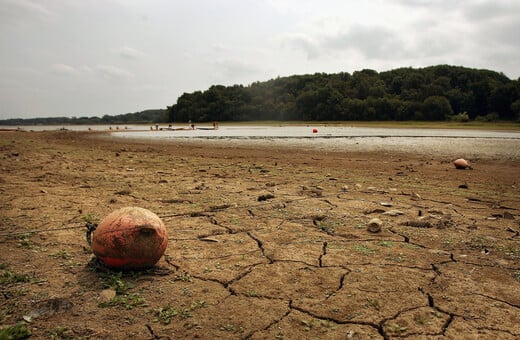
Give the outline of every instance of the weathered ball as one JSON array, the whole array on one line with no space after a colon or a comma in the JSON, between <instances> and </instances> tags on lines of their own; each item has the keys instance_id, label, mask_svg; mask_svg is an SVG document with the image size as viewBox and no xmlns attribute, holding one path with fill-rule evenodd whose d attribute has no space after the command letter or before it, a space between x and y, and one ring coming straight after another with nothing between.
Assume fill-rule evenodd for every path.
<instances>
[{"instance_id":1,"label":"weathered ball","mask_svg":"<svg viewBox=\"0 0 520 340\"><path fill-rule=\"evenodd\" d=\"M108 267L118 269L128 270L133 269L143 269L151 267L155 265L163 255L167 247L168 237L167 231L161 219L154 213L146 209L138 207L126 207L114 211L105 217L99 224L93 233L92 238L92 249L97 258Z\"/></svg>"},{"instance_id":2,"label":"weathered ball","mask_svg":"<svg viewBox=\"0 0 520 340\"><path fill-rule=\"evenodd\" d=\"M454 161L454 166L455 164L456 169L466 169L470 167L469 163L464 159L461 158Z\"/></svg>"}]
</instances>

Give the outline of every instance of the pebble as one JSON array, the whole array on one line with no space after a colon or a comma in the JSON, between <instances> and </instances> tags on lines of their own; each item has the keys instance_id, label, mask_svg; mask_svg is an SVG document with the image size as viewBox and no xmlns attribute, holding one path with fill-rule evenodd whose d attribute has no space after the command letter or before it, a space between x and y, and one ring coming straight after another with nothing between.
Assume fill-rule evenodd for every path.
<instances>
[{"instance_id":1,"label":"pebble","mask_svg":"<svg viewBox=\"0 0 520 340\"><path fill-rule=\"evenodd\" d=\"M113 299L116 295L116 291L113 289L105 289L100 292L100 298L103 302L107 302Z\"/></svg>"},{"instance_id":2,"label":"pebble","mask_svg":"<svg viewBox=\"0 0 520 340\"><path fill-rule=\"evenodd\" d=\"M387 211L381 214L385 215L394 216L404 215L404 212L403 212L399 210L391 210Z\"/></svg>"},{"instance_id":3,"label":"pebble","mask_svg":"<svg viewBox=\"0 0 520 340\"><path fill-rule=\"evenodd\" d=\"M377 218L373 218L368 222L367 229L369 232L376 233L380 232L382 227L383 222L379 219Z\"/></svg>"}]
</instances>

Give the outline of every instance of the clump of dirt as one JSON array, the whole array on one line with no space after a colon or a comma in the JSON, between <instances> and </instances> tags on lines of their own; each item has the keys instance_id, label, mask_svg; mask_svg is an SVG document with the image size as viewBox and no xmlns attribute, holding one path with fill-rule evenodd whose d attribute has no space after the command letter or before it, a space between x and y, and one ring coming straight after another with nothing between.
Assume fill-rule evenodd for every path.
<instances>
[{"instance_id":1,"label":"clump of dirt","mask_svg":"<svg viewBox=\"0 0 520 340\"><path fill-rule=\"evenodd\" d=\"M471 159L472 171L457 171L450 160L420 153L378 152L328 152L283 148L201 143L166 143L98 138L94 133L60 132L0 132L0 242L3 250L0 266L0 328L23 327L36 338L225 338L229 339L302 338L381 338L458 336L513 339L520 337L520 254L519 241L520 219L519 160L506 159ZM95 223L114 210L127 206L139 206L153 211L164 221L170 238L164 257L152 269L136 272L117 272L98 265L86 240L86 223ZM376 233L367 229L371 220L378 218Z\"/></svg>"}]
</instances>

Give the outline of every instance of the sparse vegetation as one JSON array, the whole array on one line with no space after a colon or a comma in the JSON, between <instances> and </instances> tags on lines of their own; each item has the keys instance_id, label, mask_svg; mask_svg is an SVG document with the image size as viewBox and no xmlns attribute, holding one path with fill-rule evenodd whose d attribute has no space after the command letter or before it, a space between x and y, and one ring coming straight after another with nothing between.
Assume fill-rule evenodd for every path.
<instances>
[{"instance_id":1,"label":"sparse vegetation","mask_svg":"<svg viewBox=\"0 0 520 340\"><path fill-rule=\"evenodd\" d=\"M365 245L357 244L352 246L352 250L356 252L358 252L364 255L370 255L374 253L375 251L375 250Z\"/></svg>"},{"instance_id":2,"label":"sparse vegetation","mask_svg":"<svg viewBox=\"0 0 520 340\"><path fill-rule=\"evenodd\" d=\"M6 264L2 264L0 268L0 285L4 285L8 284L19 283L31 282L33 280L32 276L24 274L21 274L11 271Z\"/></svg>"},{"instance_id":3,"label":"sparse vegetation","mask_svg":"<svg viewBox=\"0 0 520 340\"><path fill-rule=\"evenodd\" d=\"M25 339L31 336L32 334L28 326L25 322L21 322L11 326L0 329L0 339L11 340L21 339Z\"/></svg>"},{"instance_id":4,"label":"sparse vegetation","mask_svg":"<svg viewBox=\"0 0 520 340\"><path fill-rule=\"evenodd\" d=\"M98 305L101 307L106 307L119 306L123 307L128 310L130 310L136 307L141 307L146 306L145 300L140 294L136 293L128 293L130 294L117 295L109 301L105 302L102 302Z\"/></svg>"}]
</instances>

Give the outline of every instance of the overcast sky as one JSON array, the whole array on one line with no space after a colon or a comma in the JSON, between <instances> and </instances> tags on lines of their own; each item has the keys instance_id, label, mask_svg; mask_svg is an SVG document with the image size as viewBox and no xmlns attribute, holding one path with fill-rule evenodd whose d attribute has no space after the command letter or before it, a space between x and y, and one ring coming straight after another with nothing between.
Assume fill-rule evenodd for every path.
<instances>
[{"instance_id":1,"label":"overcast sky","mask_svg":"<svg viewBox=\"0 0 520 340\"><path fill-rule=\"evenodd\" d=\"M214 84L243 84L296 74L349 72L369 68L381 71L402 67L418 67L447 64L495 70L517 80L520 74L520 0L202 0L0 0L0 119L37 117L113 115L172 105L182 93L205 89Z\"/></svg>"}]
</instances>

